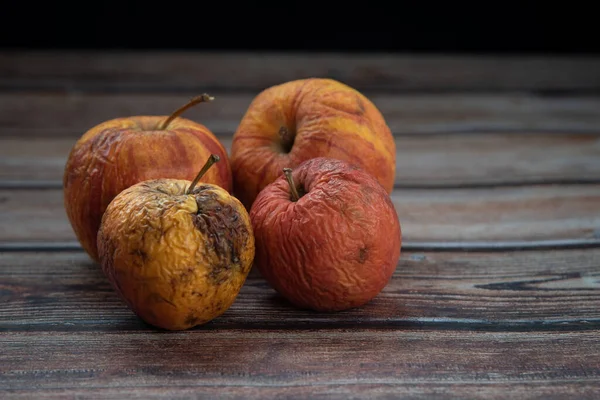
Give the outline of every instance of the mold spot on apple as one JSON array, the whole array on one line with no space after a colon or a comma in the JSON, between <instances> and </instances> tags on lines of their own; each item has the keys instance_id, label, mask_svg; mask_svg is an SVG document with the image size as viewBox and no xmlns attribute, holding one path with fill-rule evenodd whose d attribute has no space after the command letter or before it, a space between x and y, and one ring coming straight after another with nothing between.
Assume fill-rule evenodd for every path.
<instances>
[{"instance_id":1,"label":"mold spot on apple","mask_svg":"<svg viewBox=\"0 0 600 400\"><path fill-rule=\"evenodd\" d=\"M133 255L137 257L141 260L142 263L145 263L149 261L149 259L148 255L145 250L140 249L136 249L131 252L131 255Z\"/></svg>"},{"instance_id":2,"label":"mold spot on apple","mask_svg":"<svg viewBox=\"0 0 600 400\"><path fill-rule=\"evenodd\" d=\"M241 262L242 252L245 248L250 235L243 221L232 206L222 201L216 193L212 191L208 185L201 185L193 190L198 208L197 213L192 215L194 225L210 242L210 247L220 262L215 263L208 275L215 283L219 284L226 281L231 269L241 269Z\"/></svg>"}]
</instances>

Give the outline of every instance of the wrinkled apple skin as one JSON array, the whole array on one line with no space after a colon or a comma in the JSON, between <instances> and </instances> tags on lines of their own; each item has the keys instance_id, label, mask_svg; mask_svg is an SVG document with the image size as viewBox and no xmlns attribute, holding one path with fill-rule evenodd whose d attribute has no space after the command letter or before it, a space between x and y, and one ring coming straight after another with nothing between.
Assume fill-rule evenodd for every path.
<instances>
[{"instance_id":1,"label":"wrinkled apple skin","mask_svg":"<svg viewBox=\"0 0 600 400\"><path fill-rule=\"evenodd\" d=\"M321 311L339 311L363 305L373 299L388 283L396 267L401 251L401 229L396 211L385 189L368 173L343 161L324 158L316 158L303 163L293 171L293 179L300 194L305 193L297 202L291 201L290 187L282 174L259 194L250 211L256 245L255 266L274 289L298 307Z\"/></svg>"},{"instance_id":2,"label":"wrinkled apple skin","mask_svg":"<svg viewBox=\"0 0 600 400\"><path fill-rule=\"evenodd\" d=\"M115 290L133 311L146 322L157 327L169 330L182 330L206 323L224 313L234 302L250 270L254 256L254 238L248 213L240 202L219 186L204 183L195 188L190 195L183 194L191 182L184 180L160 179L139 183L121 192L109 205L103 217L98 236L98 249L103 271Z\"/></svg>"},{"instance_id":3,"label":"wrinkled apple skin","mask_svg":"<svg viewBox=\"0 0 600 400\"><path fill-rule=\"evenodd\" d=\"M177 118L171 122L167 130L154 130L168 116L138 116L140 117L120 118L104 122L87 131L76 143L71 151L66 164L63 178L64 204L68 218L79 242L92 259L98 261L96 238L103 213L110 202L118 193L136 183L149 179L167 178L192 180L211 154L217 154L222 160L207 172L203 178L204 182L216 184L228 191L232 191L232 181L231 170L226 150L209 129L199 123L183 118Z\"/></svg>"},{"instance_id":4,"label":"wrinkled apple skin","mask_svg":"<svg viewBox=\"0 0 600 400\"><path fill-rule=\"evenodd\" d=\"M376 178L388 192L392 192L395 176L396 150L394 139L381 113L369 99L356 90L335 80L313 78L293 81L271 87L258 94L249 106L234 135L231 152L231 159L235 194L249 210L260 190L280 176L283 167L294 168L304 161L318 157L336 158L360 166ZM283 127L293 139L293 147L288 151L279 133Z\"/></svg>"}]
</instances>

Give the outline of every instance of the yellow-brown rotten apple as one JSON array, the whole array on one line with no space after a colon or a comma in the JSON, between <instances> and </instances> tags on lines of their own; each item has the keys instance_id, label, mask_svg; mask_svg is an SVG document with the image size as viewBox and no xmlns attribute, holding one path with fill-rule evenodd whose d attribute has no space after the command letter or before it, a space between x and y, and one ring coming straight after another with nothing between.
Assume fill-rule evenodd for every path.
<instances>
[{"instance_id":1,"label":"yellow-brown rotten apple","mask_svg":"<svg viewBox=\"0 0 600 400\"><path fill-rule=\"evenodd\" d=\"M98 234L98 252L102 269L112 286L134 313L150 325L169 330L182 330L203 324L221 315L233 304L251 268L255 252L253 232L248 213L240 202L221 187L206 183L196 184L199 178L218 157L213 155L194 181L163 179L140 182L126 189L116 196L106 209Z\"/></svg>"},{"instance_id":2,"label":"yellow-brown rotten apple","mask_svg":"<svg viewBox=\"0 0 600 400\"><path fill-rule=\"evenodd\" d=\"M195 98L169 116L135 116L110 120L102 123L90 129L77 141L71 151L66 164L63 178L64 204L68 218L79 242L92 259L98 261L96 237L103 213L112 199L123 190L136 183L150 179L167 178L192 180L211 153L217 154L223 160L206 174L203 181L223 187L226 191L231 191L232 181L230 165L225 148L208 128L201 124L178 116L190 106L213 99L206 94Z\"/></svg>"},{"instance_id":3,"label":"yellow-brown rotten apple","mask_svg":"<svg viewBox=\"0 0 600 400\"><path fill-rule=\"evenodd\" d=\"M375 177L388 193L392 192L395 175L396 152L394 139L381 113L369 99L355 89L334 80L313 78L287 82L264 90L250 104L234 135L231 153L234 193L249 210L260 190L280 176L282 168L294 168L304 161L318 157L335 158L359 166Z\"/></svg>"}]
</instances>

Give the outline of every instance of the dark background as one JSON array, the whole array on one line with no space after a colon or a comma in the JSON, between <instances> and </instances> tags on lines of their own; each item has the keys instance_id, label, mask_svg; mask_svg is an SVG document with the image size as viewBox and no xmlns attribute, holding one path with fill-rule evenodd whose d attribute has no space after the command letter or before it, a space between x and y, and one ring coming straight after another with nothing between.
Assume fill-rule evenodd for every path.
<instances>
[{"instance_id":1,"label":"dark background","mask_svg":"<svg viewBox=\"0 0 600 400\"><path fill-rule=\"evenodd\" d=\"M395 1L325 2L294 1L266 3L202 2L170 2L110 1L69 3L11 1L3 4L3 20L0 26L0 47L12 49L32 48L67 49L150 49L231 50L324 51L474 53L599 53L600 30L590 3L531 3L484 2L461 4L454 2L403 2Z\"/></svg>"}]
</instances>

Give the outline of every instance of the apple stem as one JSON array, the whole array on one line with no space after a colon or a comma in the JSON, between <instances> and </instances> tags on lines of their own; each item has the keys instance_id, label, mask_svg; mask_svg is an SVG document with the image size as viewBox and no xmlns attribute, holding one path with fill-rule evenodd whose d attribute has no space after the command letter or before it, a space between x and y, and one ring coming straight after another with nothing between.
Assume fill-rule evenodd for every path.
<instances>
[{"instance_id":1,"label":"apple stem","mask_svg":"<svg viewBox=\"0 0 600 400\"><path fill-rule=\"evenodd\" d=\"M215 154L211 154L211 155L206 162L200 171L196 176L188 188L185 193L186 195L190 194L200 180L203 176L208 170L211 166L220 160L219 156Z\"/></svg>"},{"instance_id":2,"label":"apple stem","mask_svg":"<svg viewBox=\"0 0 600 400\"><path fill-rule=\"evenodd\" d=\"M292 175L292 169L290 168L283 168L283 172L290 187L291 195L291 200L294 202L298 201L300 197L294 182Z\"/></svg>"},{"instance_id":3,"label":"apple stem","mask_svg":"<svg viewBox=\"0 0 600 400\"><path fill-rule=\"evenodd\" d=\"M215 99L211 96L205 93L205 94L200 95L193 98L187 103L176 110L166 119L159 125L158 130L163 130L167 128L170 123L188 109L198 104L205 102L209 102Z\"/></svg>"}]
</instances>

